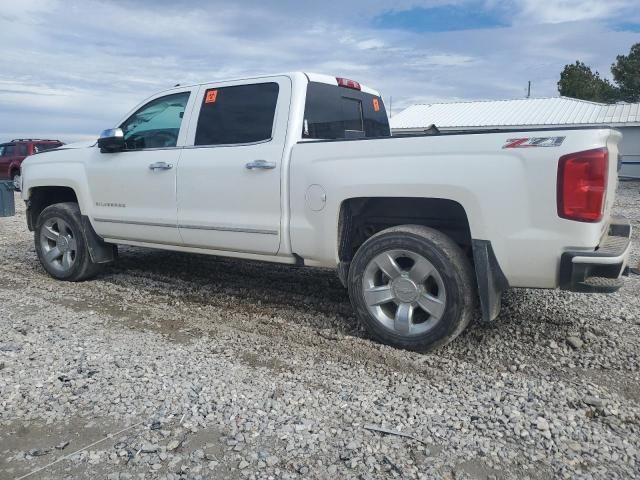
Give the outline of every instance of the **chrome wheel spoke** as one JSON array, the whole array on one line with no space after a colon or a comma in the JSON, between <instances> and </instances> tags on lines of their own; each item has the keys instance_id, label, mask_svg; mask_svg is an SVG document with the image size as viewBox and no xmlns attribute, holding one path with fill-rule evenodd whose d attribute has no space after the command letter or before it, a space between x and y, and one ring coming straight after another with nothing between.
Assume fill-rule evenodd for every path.
<instances>
[{"instance_id":1,"label":"chrome wheel spoke","mask_svg":"<svg viewBox=\"0 0 640 480\"><path fill-rule=\"evenodd\" d=\"M420 256L414 259L414 264L408 272L409 278L415 282L422 285L435 269L429 261L424 258Z\"/></svg>"},{"instance_id":2,"label":"chrome wheel spoke","mask_svg":"<svg viewBox=\"0 0 640 480\"><path fill-rule=\"evenodd\" d=\"M56 260L62 256L62 252L57 248L59 247L54 247L52 248L46 252L44 256L47 263L51 264Z\"/></svg>"},{"instance_id":3,"label":"chrome wheel spoke","mask_svg":"<svg viewBox=\"0 0 640 480\"><path fill-rule=\"evenodd\" d=\"M438 320L442 318L446 306L445 302L431 295L425 293L421 294L418 300L418 304L424 311L428 313L434 318Z\"/></svg>"},{"instance_id":4,"label":"chrome wheel spoke","mask_svg":"<svg viewBox=\"0 0 640 480\"><path fill-rule=\"evenodd\" d=\"M59 233L54 230L51 226L44 226L43 229L43 233L46 238L54 242L58 241Z\"/></svg>"},{"instance_id":5,"label":"chrome wheel spoke","mask_svg":"<svg viewBox=\"0 0 640 480\"><path fill-rule=\"evenodd\" d=\"M66 251L62 257L62 265L65 270L69 270L70 269L73 262L72 258L71 253L70 251Z\"/></svg>"},{"instance_id":6,"label":"chrome wheel spoke","mask_svg":"<svg viewBox=\"0 0 640 480\"><path fill-rule=\"evenodd\" d=\"M376 264L384 274L392 280L398 277L402 274L402 270L396 262L394 258L387 252L385 252L377 256L374 260Z\"/></svg>"},{"instance_id":7,"label":"chrome wheel spoke","mask_svg":"<svg viewBox=\"0 0 640 480\"><path fill-rule=\"evenodd\" d=\"M413 305L406 303L401 303L398 307L395 315L394 322L394 327L397 332L403 335L408 335L411 330L411 324L413 313Z\"/></svg>"},{"instance_id":8,"label":"chrome wheel spoke","mask_svg":"<svg viewBox=\"0 0 640 480\"><path fill-rule=\"evenodd\" d=\"M70 231L68 224L63 220L58 218L57 222L59 234L67 236Z\"/></svg>"},{"instance_id":9,"label":"chrome wheel spoke","mask_svg":"<svg viewBox=\"0 0 640 480\"><path fill-rule=\"evenodd\" d=\"M376 306L391 302L394 298L394 296L390 285L384 285L377 287L373 287L364 291L364 295L366 303L370 306Z\"/></svg>"},{"instance_id":10,"label":"chrome wheel spoke","mask_svg":"<svg viewBox=\"0 0 640 480\"><path fill-rule=\"evenodd\" d=\"M75 252L77 251L77 243L74 237L68 236L67 238L69 249L70 251Z\"/></svg>"}]
</instances>

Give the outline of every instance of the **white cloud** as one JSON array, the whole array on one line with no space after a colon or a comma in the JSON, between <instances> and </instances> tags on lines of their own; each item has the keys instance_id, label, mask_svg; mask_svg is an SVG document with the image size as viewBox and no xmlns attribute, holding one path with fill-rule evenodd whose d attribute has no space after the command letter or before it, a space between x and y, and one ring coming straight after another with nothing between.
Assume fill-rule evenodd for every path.
<instances>
[{"instance_id":1,"label":"white cloud","mask_svg":"<svg viewBox=\"0 0 640 480\"><path fill-rule=\"evenodd\" d=\"M520 8L516 18L521 21L529 23L559 23L590 20L599 20L615 17L620 17L628 10L637 10L639 6L637 0L520 0L516 2Z\"/></svg>"}]
</instances>

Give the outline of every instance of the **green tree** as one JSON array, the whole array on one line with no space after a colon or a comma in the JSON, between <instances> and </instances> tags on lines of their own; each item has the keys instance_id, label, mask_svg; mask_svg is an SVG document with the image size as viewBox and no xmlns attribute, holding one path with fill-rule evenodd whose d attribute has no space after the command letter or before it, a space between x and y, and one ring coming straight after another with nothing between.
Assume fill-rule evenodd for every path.
<instances>
[{"instance_id":1,"label":"green tree","mask_svg":"<svg viewBox=\"0 0 640 480\"><path fill-rule=\"evenodd\" d=\"M618 99L628 102L640 102L640 43L637 43L632 46L628 55L621 55L617 56L616 61L611 68L612 75L618 87L619 92Z\"/></svg>"},{"instance_id":2,"label":"green tree","mask_svg":"<svg viewBox=\"0 0 640 480\"><path fill-rule=\"evenodd\" d=\"M558 89L561 95L586 100L598 102L615 102L618 93L616 88L606 79L602 79L597 71L593 72L590 67L579 61L574 64L566 65L560 75L560 79L558 83Z\"/></svg>"}]
</instances>

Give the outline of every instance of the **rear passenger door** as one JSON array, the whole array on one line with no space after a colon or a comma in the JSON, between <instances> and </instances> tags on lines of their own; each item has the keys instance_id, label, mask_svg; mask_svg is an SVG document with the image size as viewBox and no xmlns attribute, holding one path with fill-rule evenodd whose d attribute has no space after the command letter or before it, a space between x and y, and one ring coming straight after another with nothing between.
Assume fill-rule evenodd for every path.
<instances>
[{"instance_id":1,"label":"rear passenger door","mask_svg":"<svg viewBox=\"0 0 640 480\"><path fill-rule=\"evenodd\" d=\"M270 255L278 252L281 233L281 176L291 93L291 81L287 76L259 80L205 85L200 90L188 139L179 164L177 183L178 211L178 225L184 245L222 251L227 250Z\"/></svg>"}]
</instances>

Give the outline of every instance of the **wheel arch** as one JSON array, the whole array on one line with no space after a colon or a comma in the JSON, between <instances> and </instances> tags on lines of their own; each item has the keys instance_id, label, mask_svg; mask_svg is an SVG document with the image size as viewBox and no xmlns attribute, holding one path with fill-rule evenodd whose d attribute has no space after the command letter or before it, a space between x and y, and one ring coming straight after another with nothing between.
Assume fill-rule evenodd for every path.
<instances>
[{"instance_id":1,"label":"wheel arch","mask_svg":"<svg viewBox=\"0 0 640 480\"><path fill-rule=\"evenodd\" d=\"M72 202L77 203L82 211L82 207L80 206L78 196L72 187L64 186L40 186L30 188L28 192L27 209L26 215L27 217L27 224L30 231L34 231L37 220L41 212L49 206L57 203Z\"/></svg>"},{"instance_id":2,"label":"wheel arch","mask_svg":"<svg viewBox=\"0 0 640 480\"><path fill-rule=\"evenodd\" d=\"M357 197L344 200L340 205L337 228L338 275L342 283L346 286L351 261L358 248L369 238L378 232L388 228L406 224L423 225L442 232L459 245L471 261L476 279L482 314L482 321L486 322L494 320L499 315L502 293L510 286L499 264L490 241L473 238L467 211L462 204L454 200L445 198L383 197Z\"/></svg>"},{"instance_id":3,"label":"wheel arch","mask_svg":"<svg viewBox=\"0 0 640 480\"><path fill-rule=\"evenodd\" d=\"M470 251L472 243L470 224L465 208L457 201L443 198L385 197L358 197L346 199L340 205L338 220L338 257L340 261L350 261L359 246L376 233L390 227L408 224L421 225L433 228L447 235L466 251Z\"/></svg>"}]
</instances>

